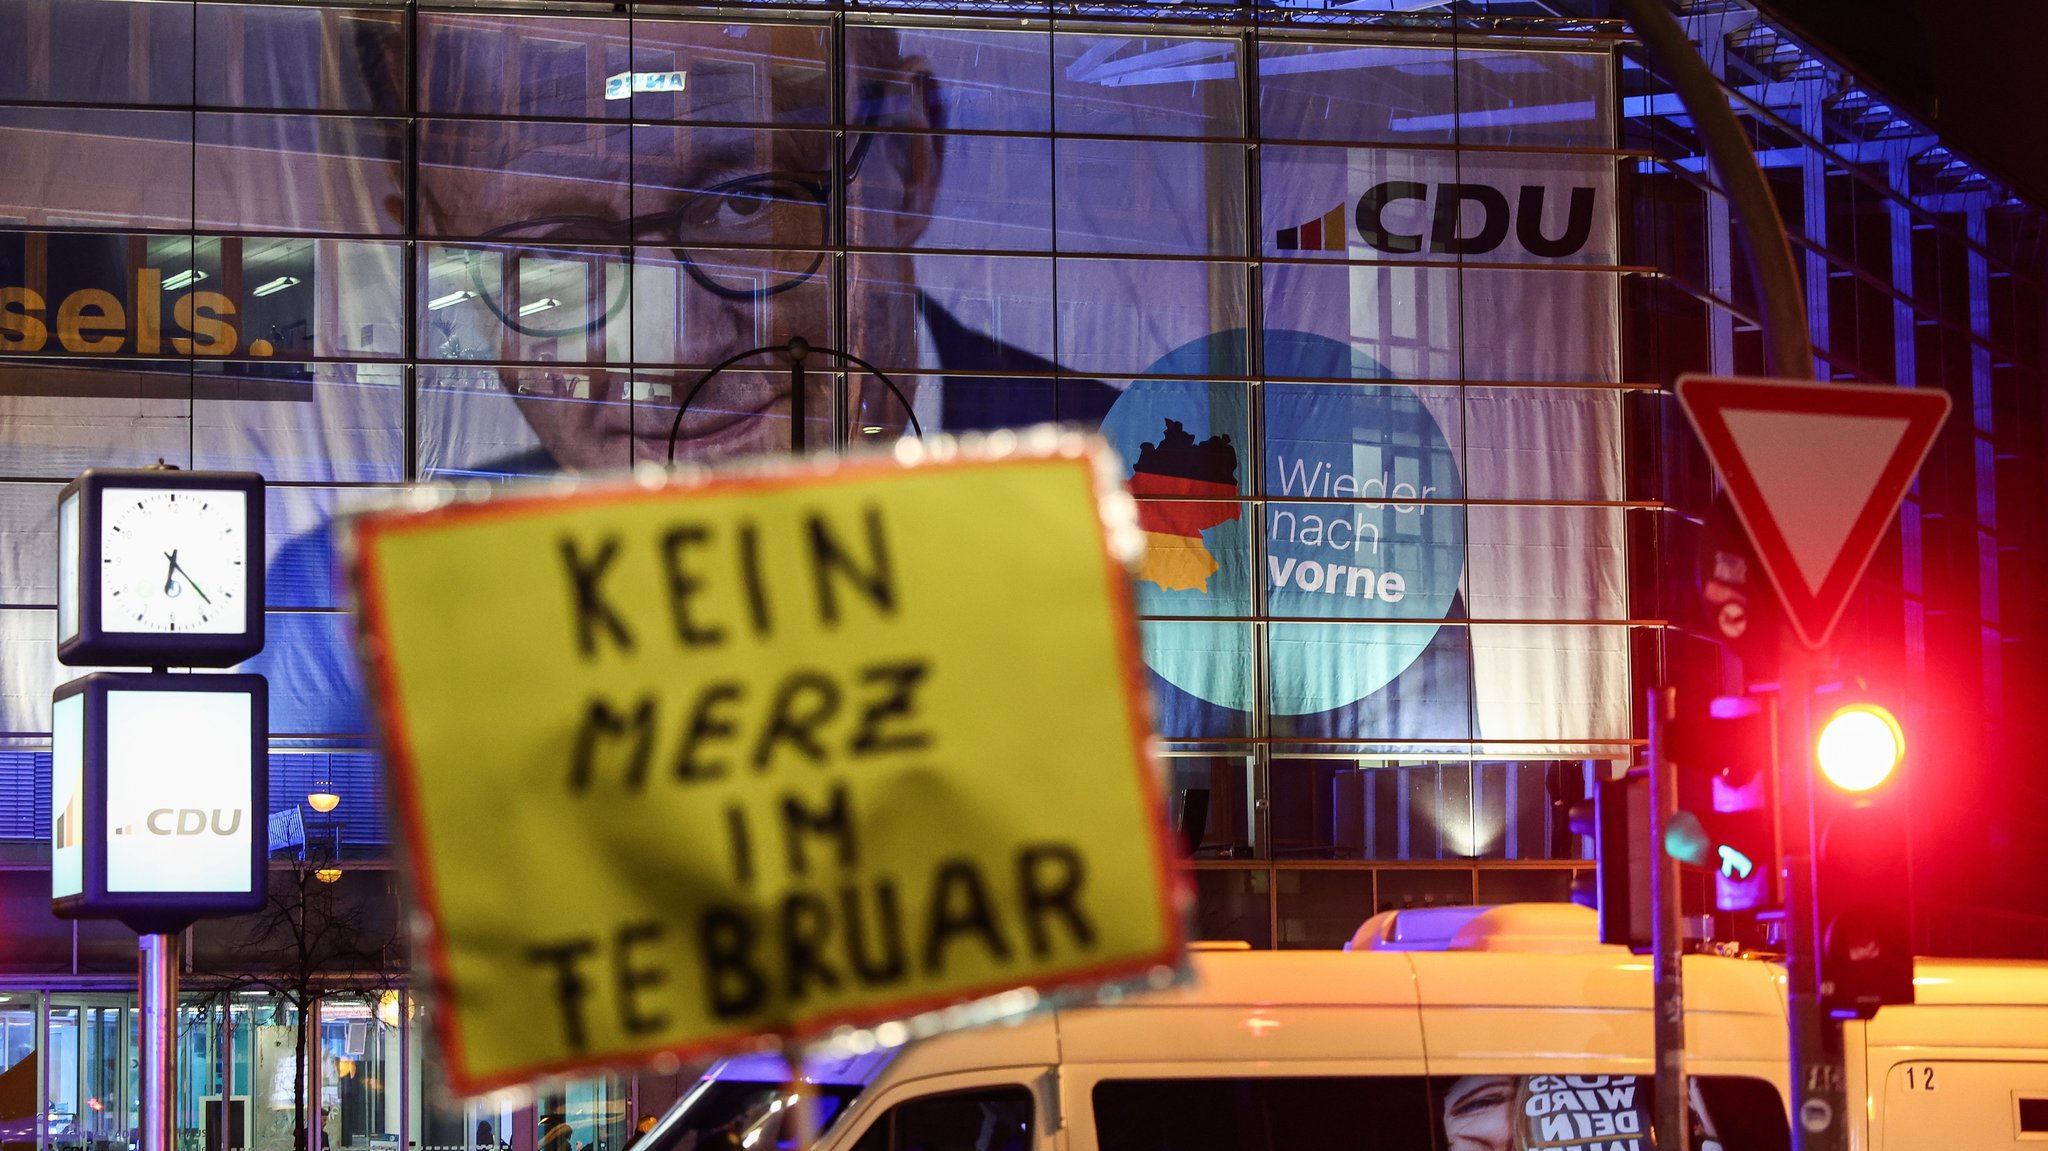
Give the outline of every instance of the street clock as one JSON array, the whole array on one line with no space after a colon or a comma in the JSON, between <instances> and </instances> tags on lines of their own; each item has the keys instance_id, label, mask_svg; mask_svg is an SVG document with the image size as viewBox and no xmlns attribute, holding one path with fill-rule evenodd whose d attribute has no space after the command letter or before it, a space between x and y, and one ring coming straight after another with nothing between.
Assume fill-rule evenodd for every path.
<instances>
[{"instance_id":1,"label":"street clock","mask_svg":"<svg viewBox=\"0 0 2048 1151\"><path fill-rule=\"evenodd\" d=\"M264 645L264 481L258 473L186 471L160 466L146 469L87 469L60 493L59 660L66 665L226 667L258 653Z\"/></svg>"}]
</instances>

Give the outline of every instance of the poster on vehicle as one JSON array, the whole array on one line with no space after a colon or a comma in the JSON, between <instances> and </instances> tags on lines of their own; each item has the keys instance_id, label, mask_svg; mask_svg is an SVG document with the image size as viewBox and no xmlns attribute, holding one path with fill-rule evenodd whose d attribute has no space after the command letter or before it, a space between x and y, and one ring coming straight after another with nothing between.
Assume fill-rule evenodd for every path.
<instances>
[{"instance_id":1,"label":"poster on vehicle","mask_svg":"<svg viewBox=\"0 0 2048 1151\"><path fill-rule=\"evenodd\" d=\"M1046 431L1013 450L904 449L895 456L686 479L662 471L619 485L520 491L468 502L423 490L417 506L361 514L347 523L359 632L419 901L432 923L423 949L447 1006L437 1014L453 1080L472 1091L581 1067L812 1036L840 1023L870 1024L1021 988L1048 990L1136 975L1175 961L1181 943L1126 565L1136 538L1134 516L1100 441Z\"/></svg>"}]
</instances>

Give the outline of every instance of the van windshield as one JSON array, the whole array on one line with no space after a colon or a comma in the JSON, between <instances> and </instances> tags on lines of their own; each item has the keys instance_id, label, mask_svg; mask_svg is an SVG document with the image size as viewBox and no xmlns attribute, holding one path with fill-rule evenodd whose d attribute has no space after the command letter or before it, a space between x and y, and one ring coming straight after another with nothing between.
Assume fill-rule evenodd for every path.
<instances>
[{"instance_id":1,"label":"van windshield","mask_svg":"<svg viewBox=\"0 0 2048 1151\"><path fill-rule=\"evenodd\" d=\"M634 1151L794 1151L796 1143L786 1083L729 1079L707 1079L684 1098ZM861 1090L861 1084L808 1084L804 1087L812 1106L814 1133L821 1137Z\"/></svg>"}]
</instances>

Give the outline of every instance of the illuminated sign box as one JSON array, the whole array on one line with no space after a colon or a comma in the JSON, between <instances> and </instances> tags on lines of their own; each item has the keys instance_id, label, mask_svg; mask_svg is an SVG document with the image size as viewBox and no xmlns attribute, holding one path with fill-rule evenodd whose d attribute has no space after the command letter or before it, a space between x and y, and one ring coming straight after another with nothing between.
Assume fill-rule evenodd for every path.
<instances>
[{"instance_id":1,"label":"illuminated sign box","mask_svg":"<svg viewBox=\"0 0 2048 1151\"><path fill-rule=\"evenodd\" d=\"M620 73L606 78L604 98L609 101L629 99L634 93L650 93L683 92L686 87L686 73L682 71L651 71L643 72Z\"/></svg>"},{"instance_id":2,"label":"illuminated sign box","mask_svg":"<svg viewBox=\"0 0 2048 1151\"><path fill-rule=\"evenodd\" d=\"M251 913L265 905L267 850L267 682L259 675L99 672L58 687L53 699L52 902L54 913L67 918L118 918L140 931L176 930L198 917Z\"/></svg>"}]
</instances>

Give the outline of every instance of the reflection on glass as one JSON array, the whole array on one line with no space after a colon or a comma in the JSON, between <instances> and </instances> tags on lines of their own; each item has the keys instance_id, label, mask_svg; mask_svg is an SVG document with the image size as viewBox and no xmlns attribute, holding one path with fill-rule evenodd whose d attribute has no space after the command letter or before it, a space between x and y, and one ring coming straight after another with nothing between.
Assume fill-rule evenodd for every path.
<instances>
[{"instance_id":1,"label":"reflection on glass","mask_svg":"<svg viewBox=\"0 0 2048 1151\"><path fill-rule=\"evenodd\" d=\"M1395 139L1394 118L1457 108L1457 90L1452 68L1456 53L1433 46L1285 43L1268 41L1259 45L1260 123L1266 137L1283 140L1380 141ZM1454 143L1453 126L1434 131L1402 134L1417 143Z\"/></svg>"},{"instance_id":2,"label":"reflection on glass","mask_svg":"<svg viewBox=\"0 0 2048 1151\"><path fill-rule=\"evenodd\" d=\"M1252 630L1246 623L1147 620L1141 623L1141 635L1154 703L1154 723L1162 738L1182 740L1241 737L1250 734L1251 683L1249 658Z\"/></svg>"},{"instance_id":3,"label":"reflection on glass","mask_svg":"<svg viewBox=\"0 0 2048 1151\"><path fill-rule=\"evenodd\" d=\"M1619 619L1627 616L1624 517L1620 508L1486 505L1467 509L1471 560L1468 596L1471 616L1476 619Z\"/></svg>"},{"instance_id":4,"label":"reflection on glass","mask_svg":"<svg viewBox=\"0 0 2048 1151\"><path fill-rule=\"evenodd\" d=\"M883 362L863 354L883 370L943 367L955 373L978 372L1002 373L1002 378L977 381L954 376L952 381L985 392L987 414L998 413L1012 392L1049 393L1047 382L1013 377L1047 373L1053 354L1053 260L1032 256L920 255L913 276L902 262L887 257L858 254L849 257L850 292L873 292L916 303L930 338L915 349L919 358L902 363ZM956 417L949 405L945 428L971 428L995 426L988 418ZM1020 423L1034 422L1043 409L1026 400Z\"/></svg>"},{"instance_id":5,"label":"reflection on glass","mask_svg":"<svg viewBox=\"0 0 2048 1151\"><path fill-rule=\"evenodd\" d=\"M1247 290L1245 264L1167 260L1129 261L1073 258L1057 260L1059 361L1073 372L1111 377L1147 374L1226 377L1247 375L1249 360L1243 335Z\"/></svg>"},{"instance_id":6,"label":"reflection on glass","mask_svg":"<svg viewBox=\"0 0 2048 1151\"><path fill-rule=\"evenodd\" d=\"M405 107L404 18L401 12L304 9L252 4L199 4L197 99L201 105L250 109L308 109L392 113ZM263 67L230 68L206 67L204 63L229 59L264 61ZM359 66L335 69L324 65L335 58L346 58ZM172 44L152 36L152 53L171 50Z\"/></svg>"},{"instance_id":7,"label":"reflection on glass","mask_svg":"<svg viewBox=\"0 0 2048 1151\"><path fill-rule=\"evenodd\" d=\"M195 154L192 137L194 116L191 112L119 109L0 107L0 155L8 158L0 170L0 205L28 207L30 223L145 228L189 229L192 225ZM65 5L60 10L101 8L101 4ZM142 170L151 178L139 181L132 175Z\"/></svg>"},{"instance_id":8,"label":"reflection on glass","mask_svg":"<svg viewBox=\"0 0 2048 1151\"><path fill-rule=\"evenodd\" d=\"M778 1060L741 1058L725 1065L718 1079L702 1080L653 1131L647 1144L636 1144L636 1151L717 1151L743 1148L747 1151L788 1151L796 1146L785 1080L750 1077L757 1064L765 1071L770 1064L787 1067ZM825 1135L862 1088L858 1083L807 1083L814 1135Z\"/></svg>"},{"instance_id":9,"label":"reflection on glass","mask_svg":"<svg viewBox=\"0 0 2048 1151\"><path fill-rule=\"evenodd\" d=\"M1170 774L1167 802L1178 851L1195 859L1244 858L1253 855L1254 807L1249 761L1241 758L1176 756L1165 760Z\"/></svg>"},{"instance_id":10,"label":"reflection on glass","mask_svg":"<svg viewBox=\"0 0 2048 1151\"><path fill-rule=\"evenodd\" d=\"M1571 754L1571 739L1615 740L1627 738L1629 730L1628 653L1626 627L1585 624L1523 625L1490 624L1471 627L1479 738L1557 742L1561 754ZM1542 745L1532 742L1525 754L1543 755Z\"/></svg>"},{"instance_id":11,"label":"reflection on glass","mask_svg":"<svg viewBox=\"0 0 2048 1151\"><path fill-rule=\"evenodd\" d=\"M1243 194L1244 149L1242 145L1124 140L1060 139L1056 142L1056 213L1059 249L1070 252L1231 257L1246 252Z\"/></svg>"},{"instance_id":12,"label":"reflection on glass","mask_svg":"<svg viewBox=\"0 0 2048 1151\"><path fill-rule=\"evenodd\" d=\"M304 116L202 113L194 117L197 202L193 205L198 226L210 229L397 235L402 231L404 125L398 120L309 119ZM350 187L352 195L334 196L329 189Z\"/></svg>"},{"instance_id":13,"label":"reflection on glass","mask_svg":"<svg viewBox=\"0 0 2048 1151\"><path fill-rule=\"evenodd\" d=\"M161 371L188 355L241 361L208 369L226 375L308 379L308 371L260 366L260 361L323 359L393 359L402 352L402 244L314 237L201 236L63 231L0 230L0 295L7 307L0 325L0 352L15 356L68 356L67 368L83 368L98 360L128 359L132 371Z\"/></svg>"},{"instance_id":14,"label":"reflection on glass","mask_svg":"<svg viewBox=\"0 0 2048 1151\"><path fill-rule=\"evenodd\" d=\"M1418 741L1418 749L1458 750L1456 742L1471 739L1471 646L1464 626L1424 621L1410 624L1276 623L1268 629L1268 654L1271 670L1267 695L1276 737L1352 741L1391 739Z\"/></svg>"},{"instance_id":15,"label":"reflection on glass","mask_svg":"<svg viewBox=\"0 0 2048 1151\"><path fill-rule=\"evenodd\" d=\"M103 0L92 4L56 3L44 6L45 20L31 18L25 4L7 5L8 33L0 42L0 99L48 100L81 103L181 104L193 99L193 5L163 4L148 0Z\"/></svg>"},{"instance_id":16,"label":"reflection on glass","mask_svg":"<svg viewBox=\"0 0 2048 1151\"><path fill-rule=\"evenodd\" d=\"M1014 251L1049 251L1053 245L1053 141L1042 137L947 135L932 142L945 158L947 174L928 210L929 223L915 241L921 249L984 249ZM860 184L850 188L847 227L849 242L859 246L886 244L905 206L879 195L868 195ZM1042 307L1051 297L1043 293L1038 299Z\"/></svg>"},{"instance_id":17,"label":"reflection on glass","mask_svg":"<svg viewBox=\"0 0 2048 1151\"><path fill-rule=\"evenodd\" d=\"M950 24L940 27L902 29L849 24L844 31L850 56L856 60L884 60L899 55L919 57L940 81L938 88L945 128L958 131L1002 131L1045 134L1052 128L1052 36L1044 30L989 27L963 28Z\"/></svg>"},{"instance_id":18,"label":"reflection on glass","mask_svg":"<svg viewBox=\"0 0 2048 1151\"><path fill-rule=\"evenodd\" d=\"M1235 137L1242 134L1237 61L1239 44L1237 40L1065 33L1055 36L1056 116L1059 131L1113 134Z\"/></svg>"}]
</instances>

